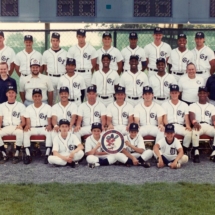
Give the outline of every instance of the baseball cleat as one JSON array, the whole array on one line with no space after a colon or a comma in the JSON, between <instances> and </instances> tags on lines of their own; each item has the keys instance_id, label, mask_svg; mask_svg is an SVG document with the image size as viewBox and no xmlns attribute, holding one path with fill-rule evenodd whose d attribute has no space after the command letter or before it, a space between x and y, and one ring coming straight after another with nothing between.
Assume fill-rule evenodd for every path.
<instances>
[{"instance_id":1,"label":"baseball cleat","mask_svg":"<svg viewBox=\"0 0 215 215\"><path fill-rule=\"evenodd\" d=\"M45 156L44 163L44 164L48 164L48 156Z\"/></svg>"},{"instance_id":2,"label":"baseball cleat","mask_svg":"<svg viewBox=\"0 0 215 215\"><path fill-rule=\"evenodd\" d=\"M194 155L193 162L196 163L200 163L199 155Z\"/></svg>"},{"instance_id":3,"label":"baseball cleat","mask_svg":"<svg viewBox=\"0 0 215 215\"><path fill-rule=\"evenodd\" d=\"M23 161L24 165L25 163L26 165L31 163L32 159L30 156L25 156Z\"/></svg>"},{"instance_id":4,"label":"baseball cleat","mask_svg":"<svg viewBox=\"0 0 215 215\"><path fill-rule=\"evenodd\" d=\"M14 156L12 162L12 164L18 164L16 163L20 162L20 160L18 156Z\"/></svg>"},{"instance_id":5,"label":"baseball cleat","mask_svg":"<svg viewBox=\"0 0 215 215\"><path fill-rule=\"evenodd\" d=\"M7 156L5 156L0 160L0 164L3 164L9 160L9 157Z\"/></svg>"},{"instance_id":6,"label":"baseball cleat","mask_svg":"<svg viewBox=\"0 0 215 215\"><path fill-rule=\"evenodd\" d=\"M91 168L95 168L95 164L92 164L88 163L88 167Z\"/></svg>"},{"instance_id":7,"label":"baseball cleat","mask_svg":"<svg viewBox=\"0 0 215 215\"><path fill-rule=\"evenodd\" d=\"M145 168L149 168L150 167L150 163L145 161L142 163L142 166Z\"/></svg>"}]
</instances>

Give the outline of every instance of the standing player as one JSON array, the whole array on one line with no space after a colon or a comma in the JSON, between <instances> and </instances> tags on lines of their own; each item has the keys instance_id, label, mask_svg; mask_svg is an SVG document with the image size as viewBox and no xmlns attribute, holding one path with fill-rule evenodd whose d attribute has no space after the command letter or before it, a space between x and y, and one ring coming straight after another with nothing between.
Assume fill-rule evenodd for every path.
<instances>
[{"instance_id":1,"label":"standing player","mask_svg":"<svg viewBox=\"0 0 215 215\"><path fill-rule=\"evenodd\" d=\"M125 96L125 88L120 86L118 86L115 91L115 93L116 101L108 105L107 110L107 123L108 129L115 129L119 131L124 135L126 135L128 132L129 126L133 121L133 114L134 114L132 105L125 101L124 102Z\"/></svg>"},{"instance_id":2,"label":"standing player","mask_svg":"<svg viewBox=\"0 0 215 215\"><path fill-rule=\"evenodd\" d=\"M113 95L116 87L119 83L119 76L117 72L113 70L110 69L109 64L110 66L111 56L108 54L103 54L102 57L102 64L103 66L101 70L94 72L92 80L92 85L96 86L98 92L99 92L98 96L98 100L102 102L106 107L115 100Z\"/></svg>"},{"instance_id":3,"label":"standing player","mask_svg":"<svg viewBox=\"0 0 215 215\"><path fill-rule=\"evenodd\" d=\"M13 73L15 65L14 66L15 53L13 49L5 45L4 42L5 38L4 37L4 32L2 31L0 31L0 56L1 62L6 62L8 66L8 74L10 77Z\"/></svg>"},{"instance_id":4,"label":"standing player","mask_svg":"<svg viewBox=\"0 0 215 215\"><path fill-rule=\"evenodd\" d=\"M195 36L195 40L196 46L192 51L194 56L194 62L193 62L196 66L197 69L196 74L204 79L204 83L206 83L209 76L213 74L215 70L215 58L214 53L208 46L204 45L205 41L205 36L203 32L197 32Z\"/></svg>"},{"instance_id":5,"label":"standing player","mask_svg":"<svg viewBox=\"0 0 215 215\"><path fill-rule=\"evenodd\" d=\"M161 105L164 102L169 99L170 95L170 91L169 88L171 84L176 84L177 82L173 75L169 74L165 72L166 63L164 58L160 58L158 59L157 59L156 63L158 71L157 73L149 78L149 84L152 88L154 92L154 101L159 104Z\"/></svg>"},{"instance_id":6,"label":"standing player","mask_svg":"<svg viewBox=\"0 0 215 215\"><path fill-rule=\"evenodd\" d=\"M110 54L111 58L110 69L117 71L119 75L122 71L122 62L123 58L120 51L116 48L112 46L112 37L111 33L107 32L105 33L103 33L102 38L103 47L97 50L97 57L98 55L97 61L96 70L98 70L102 68L102 63L101 59L103 54L106 53Z\"/></svg>"},{"instance_id":7,"label":"standing player","mask_svg":"<svg viewBox=\"0 0 215 215\"><path fill-rule=\"evenodd\" d=\"M30 164L32 160L30 152L30 137L33 135L45 135L46 137L46 143L45 141L46 149L45 158L44 163L47 164L48 162L48 157L50 154L52 146L51 133L52 128L51 123L51 108L49 105L42 103L42 90L38 88L34 88L32 92L32 96L34 103L30 105L26 108L26 111L24 116L26 119L26 125L24 129L24 146L26 154L23 161L24 164Z\"/></svg>"},{"instance_id":8,"label":"standing player","mask_svg":"<svg viewBox=\"0 0 215 215\"><path fill-rule=\"evenodd\" d=\"M58 100L58 94L57 87L59 80L60 77L66 73L66 69L65 68L67 56L67 52L59 46L60 42L60 34L55 32L53 32L51 38L51 48L50 48L43 53L42 62L43 67L44 65L44 70L50 77L54 89L53 96L53 104L55 104Z\"/></svg>"},{"instance_id":9,"label":"standing player","mask_svg":"<svg viewBox=\"0 0 215 215\"><path fill-rule=\"evenodd\" d=\"M83 149L84 149L83 145L80 142L75 135L69 132L70 128L70 122L66 119L62 119L59 121L59 125L60 131L53 141L53 150L52 148L53 155L48 156L48 162L51 164L62 166L68 165L74 168L79 160L81 160L84 155Z\"/></svg>"},{"instance_id":10,"label":"standing player","mask_svg":"<svg viewBox=\"0 0 215 215\"><path fill-rule=\"evenodd\" d=\"M89 87L91 84L92 72L95 70L97 55L95 48L84 40L86 40L86 31L82 29L79 29L77 32L77 36L78 44L71 47L68 51L67 57L75 59L77 63L76 72L77 72L84 78L86 87Z\"/></svg>"},{"instance_id":11,"label":"standing player","mask_svg":"<svg viewBox=\"0 0 215 215\"><path fill-rule=\"evenodd\" d=\"M198 163L200 162L199 155L199 149L198 151L199 145L199 136L203 135L204 134L208 135L214 138L213 143L213 151L211 155L211 157L214 162L215 154L215 109L213 105L208 103L207 100L208 95L208 91L206 87L199 87L198 93L199 101L190 105L189 108L189 114L190 120L193 126L192 138L192 142L194 150L194 156L193 161L194 163Z\"/></svg>"},{"instance_id":12,"label":"standing player","mask_svg":"<svg viewBox=\"0 0 215 215\"><path fill-rule=\"evenodd\" d=\"M127 72L123 73L120 79L120 86L125 87L126 97L126 101L128 102L134 107L139 103L142 101L142 95L143 87L149 85L148 79L145 73L138 71L138 69L139 57L136 55L132 55L131 54L129 63L130 65L130 70Z\"/></svg>"},{"instance_id":13,"label":"standing player","mask_svg":"<svg viewBox=\"0 0 215 215\"><path fill-rule=\"evenodd\" d=\"M180 77L186 73L186 68L189 63L193 62L193 53L186 48L187 40L187 38L185 34L179 34L178 36L177 45L178 43L178 48L173 49L168 60L169 68L169 73L172 73L176 80L179 81Z\"/></svg>"},{"instance_id":14,"label":"standing player","mask_svg":"<svg viewBox=\"0 0 215 215\"><path fill-rule=\"evenodd\" d=\"M123 57L123 71L125 72L130 71L130 65L129 63L131 54L132 55L137 55L139 58L138 71L143 71L145 70L147 65L146 64L146 60L145 53L144 49L138 46L137 44L138 40L138 36L136 32L131 32L129 35L129 46L125 47L121 52L121 53Z\"/></svg>"},{"instance_id":15,"label":"standing player","mask_svg":"<svg viewBox=\"0 0 215 215\"><path fill-rule=\"evenodd\" d=\"M165 166L165 165L168 166L173 169L177 169L181 167L181 165L187 163L188 161L188 156L183 154L183 149L180 142L177 138L174 137L175 134L174 125L170 124L167 124L165 127L165 138L163 138L156 142L153 149L154 150L155 158L156 156L158 162L157 164L158 168L161 168Z\"/></svg>"},{"instance_id":16,"label":"standing player","mask_svg":"<svg viewBox=\"0 0 215 215\"><path fill-rule=\"evenodd\" d=\"M74 102L75 102L78 107L84 99L86 86L85 87L85 82L83 78L79 73L75 73L76 64L76 60L71 58L67 58L66 65L66 69L67 73L61 77L60 78L58 84L58 89L59 91L60 87L68 87L69 89L70 96L69 97L69 101Z\"/></svg>"},{"instance_id":17,"label":"standing player","mask_svg":"<svg viewBox=\"0 0 215 215\"><path fill-rule=\"evenodd\" d=\"M158 71L156 65L156 60L159 58L165 58L165 62L166 60L167 62L171 52L171 48L170 45L164 42L162 42L163 32L162 34L162 29L158 27L157 26L154 30L154 34L153 35L154 41L151 43L147 45L146 45L144 49L147 61L148 71L148 75L149 77L157 73Z\"/></svg>"},{"instance_id":18,"label":"standing player","mask_svg":"<svg viewBox=\"0 0 215 215\"><path fill-rule=\"evenodd\" d=\"M21 103L16 101L17 89L13 86L8 86L7 90L6 95L8 99L7 101L0 105L0 150L3 154L3 158L0 162L2 164L8 160L9 158L4 147L4 144L2 140L2 137L8 135L15 135L16 137L16 150L15 155L13 159L13 164L15 164L19 162L19 154L23 141L23 127L25 124L25 120L23 116L25 111L25 106Z\"/></svg>"}]
</instances>

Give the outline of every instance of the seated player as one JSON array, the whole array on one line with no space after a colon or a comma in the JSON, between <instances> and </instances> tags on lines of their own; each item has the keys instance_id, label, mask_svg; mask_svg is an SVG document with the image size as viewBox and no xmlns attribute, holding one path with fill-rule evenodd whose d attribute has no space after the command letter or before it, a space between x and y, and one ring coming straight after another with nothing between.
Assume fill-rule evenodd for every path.
<instances>
[{"instance_id":1,"label":"seated player","mask_svg":"<svg viewBox=\"0 0 215 215\"><path fill-rule=\"evenodd\" d=\"M48 156L48 162L51 164L60 165L58 166L63 166L67 165L72 167L73 168L77 165L79 160L81 160L84 155L83 149L84 149L83 145L80 142L76 136L70 132L70 122L66 119L61 119L59 122L59 128L60 132L55 137L53 141L53 150L52 148L53 155Z\"/></svg>"},{"instance_id":2,"label":"seated player","mask_svg":"<svg viewBox=\"0 0 215 215\"><path fill-rule=\"evenodd\" d=\"M25 106L21 103L16 101L17 90L16 87L12 86L8 86L6 93L7 98L7 102L2 103L0 106L0 150L2 153L3 157L0 163L3 164L9 159L9 157L6 152L3 141L2 142L2 137L8 135L15 135L16 137L16 150L15 155L13 158L13 164L15 164L19 162L19 154L23 141L23 127L25 124L25 120L23 116L25 111Z\"/></svg>"},{"instance_id":3,"label":"seated player","mask_svg":"<svg viewBox=\"0 0 215 215\"><path fill-rule=\"evenodd\" d=\"M47 164L48 162L48 157L51 151L52 146L51 135L52 126L51 125L51 108L48 104L42 103L42 90L38 88L34 88L32 92L32 98L34 102L33 104L29 105L26 109L25 115L24 116L26 119L26 125L24 129L24 145L26 153L26 156L24 157L23 164L27 164L31 163L32 160L30 152L30 137L33 135L45 135L46 137L45 146L46 144L46 150L44 163Z\"/></svg>"},{"instance_id":4,"label":"seated player","mask_svg":"<svg viewBox=\"0 0 215 215\"><path fill-rule=\"evenodd\" d=\"M169 166L170 168L175 169L180 168L182 164L184 164L188 162L188 156L183 154L183 149L179 140L178 139L174 137L175 133L174 126L173 124L167 124L165 127L165 138L163 138L156 142L153 149L155 156L157 159L157 167L160 168L161 168L165 166Z\"/></svg>"}]
</instances>

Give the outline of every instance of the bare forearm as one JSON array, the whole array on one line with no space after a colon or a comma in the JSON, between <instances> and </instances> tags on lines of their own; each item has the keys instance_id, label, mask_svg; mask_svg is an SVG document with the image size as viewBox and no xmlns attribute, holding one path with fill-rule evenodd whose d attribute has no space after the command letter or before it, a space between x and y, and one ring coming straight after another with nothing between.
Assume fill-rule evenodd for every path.
<instances>
[{"instance_id":1,"label":"bare forearm","mask_svg":"<svg viewBox=\"0 0 215 215\"><path fill-rule=\"evenodd\" d=\"M24 103L25 99L25 92L20 92L20 97L23 103Z\"/></svg>"},{"instance_id":2,"label":"bare forearm","mask_svg":"<svg viewBox=\"0 0 215 215\"><path fill-rule=\"evenodd\" d=\"M48 103L51 107L53 104L53 91L49 92L48 93Z\"/></svg>"}]
</instances>

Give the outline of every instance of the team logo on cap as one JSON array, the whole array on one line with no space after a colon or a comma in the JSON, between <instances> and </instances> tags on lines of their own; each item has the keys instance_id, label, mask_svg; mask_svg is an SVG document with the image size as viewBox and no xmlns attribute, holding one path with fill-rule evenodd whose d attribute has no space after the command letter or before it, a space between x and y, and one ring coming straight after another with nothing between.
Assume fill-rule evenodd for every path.
<instances>
[{"instance_id":1,"label":"team logo on cap","mask_svg":"<svg viewBox=\"0 0 215 215\"><path fill-rule=\"evenodd\" d=\"M24 36L27 38L31 38L33 36L29 35Z\"/></svg>"},{"instance_id":2,"label":"team logo on cap","mask_svg":"<svg viewBox=\"0 0 215 215\"><path fill-rule=\"evenodd\" d=\"M80 32L83 33L86 31L82 29L81 30L80 28Z\"/></svg>"},{"instance_id":3,"label":"team logo on cap","mask_svg":"<svg viewBox=\"0 0 215 215\"><path fill-rule=\"evenodd\" d=\"M160 27L159 29L158 27L154 30L159 31L160 31Z\"/></svg>"},{"instance_id":4,"label":"team logo on cap","mask_svg":"<svg viewBox=\"0 0 215 215\"><path fill-rule=\"evenodd\" d=\"M118 90L122 90L122 87L118 87Z\"/></svg>"},{"instance_id":5,"label":"team logo on cap","mask_svg":"<svg viewBox=\"0 0 215 215\"><path fill-rule=\"evenodd\" d=\"M102 135L101 143L102 149L106 152L110 154L114 154L119 152L123 149L124 145L124 138L122 134L119 131L115 130L110 130L106 132Z\"/></svg>"},{"instance_id":6,"label":"team logo on cap","mask_svg":"<svg viewBox=\"0 0 215 215\"><path fill-rule=\"evenodd\" d=\"M147 85L144 89L145 90L149 90L150 89Z\"/></svg>"},{"instance_id":7,"label":"team logo on cap","mask_svg":"<svg viewBox=\"0 0 215 215\"><path fill-rule=\"evenodd\" d=\"M14 89L14 87L12 86L8 86L8 89Z\"/></svg>"},{"instance_id":8,"label":"team logo on cap","mask_svg":"<svg viewBox=\"0 0 215 215\"><path fill-rule=\"evenodd\" d=\"M195 35L200 36L203 34L200 32L199 32Z\"/></svg>"},{"instance_id":9,"label":"team logo on cap","mask_svg":"<svg viewBox=\"0 0 215 215\"><path fill-rule=\"evenodd\" d=\"M35 88L34 91L36 92L40 92L40 89L39 88Z\"/></svg>"}]
</instances>

